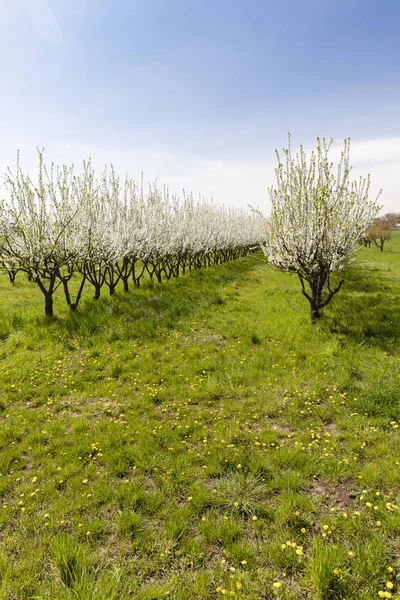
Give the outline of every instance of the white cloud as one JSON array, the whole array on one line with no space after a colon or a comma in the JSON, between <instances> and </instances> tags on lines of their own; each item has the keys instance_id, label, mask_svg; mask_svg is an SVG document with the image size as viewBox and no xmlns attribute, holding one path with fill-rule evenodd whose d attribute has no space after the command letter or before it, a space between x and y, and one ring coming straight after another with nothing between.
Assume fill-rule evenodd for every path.
<instances>
[{"instance_id":1,"label":"white cloud","mask_svg":"<svg viewBox=\"0 0 400 600\"><path fill-rule=\"evenodd\" d=\"M389 138L360 142L356 142L351 145L351 153L352 161L355 166L385 164L398 164L400 161L400 138Z\"/></svg>"}]
</instances>

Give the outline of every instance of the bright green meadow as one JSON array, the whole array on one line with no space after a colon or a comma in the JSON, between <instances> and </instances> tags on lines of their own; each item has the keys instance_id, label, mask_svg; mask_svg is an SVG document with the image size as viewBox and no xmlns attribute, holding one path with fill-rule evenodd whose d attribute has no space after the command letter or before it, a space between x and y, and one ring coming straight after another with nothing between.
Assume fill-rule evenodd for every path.
<instances>
[{"instance_id":1,"label":"bright green meadow","mask_svg":"<svg viewBox=\"0 0 400 600\"><path fill-rule=\"evenodd\" d=\"M50 599L143 600L260 599L313 600L400 598L400 235L398 231L382 252L377 248L361 249L346 274L346 283L314 327L297 277L271 270L260 252L160 284L143 283L142 288L93 301L90 288L76 314L66 311L60 290L55 300L55 319L45 319L41 291L20 272L13 288L5 274L0 277L0 592L1 600Z\"/></svg>"}]
</instances>

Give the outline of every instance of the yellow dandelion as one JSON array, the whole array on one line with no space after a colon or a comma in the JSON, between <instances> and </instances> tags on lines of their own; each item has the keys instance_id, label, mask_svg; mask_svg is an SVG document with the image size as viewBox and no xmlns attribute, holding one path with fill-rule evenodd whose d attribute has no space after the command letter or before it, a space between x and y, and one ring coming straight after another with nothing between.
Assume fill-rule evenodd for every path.
<instances>
[{"instance_id":1,"label":"yellow dandelion","mask_svg":"<svg viewBox=\"0 0 400 600\"><path fill-rule=\"evenodd\" d=\"M392 590L394 586L394 585L391 581L387 581L386 584L386 588L390 590Z\"/></svg>"},{"instance_id":2,"label":"yellow dandelion","mask_svg":"<svg viewBox=\"0 0 400 600\"><path fill-rule=\"evenodd\" d=\"M275 582L274 581L273 586L275 589L279 589L282 585L282 583L280 582Z\"/></svg>"}]
</instances>

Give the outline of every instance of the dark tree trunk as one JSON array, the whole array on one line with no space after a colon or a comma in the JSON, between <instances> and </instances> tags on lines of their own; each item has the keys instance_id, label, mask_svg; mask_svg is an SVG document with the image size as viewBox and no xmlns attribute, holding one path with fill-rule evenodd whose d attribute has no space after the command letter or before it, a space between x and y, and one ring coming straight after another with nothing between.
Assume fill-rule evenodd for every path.
<instances>
[{"instance_id":1,"label":"dark tree trunk","mask_svg":"<svg viewBox=\"0 0 400 600\"><path fill-rule=\"evenodd\" d=\"M18 271L8 271L8 275L9 277L10 283L14 285L15 284L15 280L17 272Z\"/></svg>"},{"instance_id":2,"label":"dark tree trunk","mask_svg":"<svg viewBox=\"0 0 400 600\"><path fill-rule=\"evenodd\" d=\"M310 309L311 322L314 324L321 318L321 314L320 310L316 309L311 306Z\"/></svg>"},{"instance_id":3,"label":"dark tree trunk","mask_svg":"<svg viewBox=\"0 0 400 600\"><path fill-rule=\"evenodd\" d=\"M53 316L53 296L52 292L50 293L46 293L45 296L45 314L48 318Z\"/></svg>"},{"instance_id":4,"label":"dark tree trunk","mask_svg":"<svg viewBox=\"0 0 400 600\"><path fill-rule=\"evenodd\" d=\"M55 284L57 275L54 271L51 275L44 274L42 279L50 281L47 289L39 274L36 271L33 275L35 281L39 287L45 298L45 313L46 317L53 317L53 294L56 288Z\"/></svg>"},{"instance_id":5,"label":"dark tree trunk","mask_svg":"<svg viewBox=\"0 0 400 600\"><path fill-rule=\"evenodd\" d=\"M332 299L335 294L339 292L343 283L342 279L336 288L332 289L330 283L330 275L325 270L325 273L322 269L320 273L309 278L305 279L305 277L297 273L302 287L302 292L309 302L310 308L310 315L312 324L315 324L321 318L323 309ZM305 285L305 281L307 282L310 289L310 293L307 292ZM325 286L328 288L323 295Z\"/></svg>"},{"instance_id":6,"label":"dark tree trunk","mask_svg":"<svg viewBox=\"0 0 400 600\"><path fill-rule=\"evenodd\" d=\"M76 310L79 304L82 295L83 289L86 281L86 277L83 273L81 282L76 297L75 302L72 302L68 284L69 284L70 277L62 279L63 288L66 301L68 306L72 311Z\"/></svg>"}]
</instances>

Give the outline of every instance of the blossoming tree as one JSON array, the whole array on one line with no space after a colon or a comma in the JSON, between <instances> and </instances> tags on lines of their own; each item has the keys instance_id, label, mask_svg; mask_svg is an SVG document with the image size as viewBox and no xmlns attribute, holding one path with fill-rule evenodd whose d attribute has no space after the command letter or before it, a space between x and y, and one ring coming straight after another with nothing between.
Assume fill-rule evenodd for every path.
<instances>
[{"instance_id":1,"label":"blossoming tree","mask_svg":"<svg viewBox=\"0 0 400 600\"><path fill-rule=\"evenodd\" d=\"M12 282L17 271L26 272L31 281L37 284L45 299L45 315L53 316L53 296L59 287L63 290L67 305L73 310L77 309L86 282L94 288L94 299L100 298L102 288L106 285L113 296L120 281L127 292L130 280L138 288L143 276L160 281L186 273L186 269L206 267L243 256L257 245L263 234L262 222L257 216L241 209L227 209L201 199L196 202L191 195L171 196L167 188L159 189L156 183L150 185L146 193L128 177L121 181L112 168L105 168L98 179L90 161L84 162L81 174L75 176L73 167L45 167L43 152L39 150L39 165L37 181L23 173L18 160L16 172L7 171L5 181L8 198L0 203L0 268L7 271Z\"/></svg>"},{"instance_id":2,"label":"blossoming tree","mask_svg":"<svg viewBox=\"0 0 400 600\"><path fill-rule=\"evenodd\" d=\"M287 149L283 150L285 158L282 162L277 150L278 166L276 170L277 185L269 189L272 208L270 218L266 220L266 238L262 248L270 264L280 270L296 273L300 281L302 292L310 304L311 319L314 324L320 317L323 309L339 291L343 283L340 273L349 261L354 250L360 243L362 235L378 211L377 200L368 201L370 182L369 175L356 181L350 181L351 168L349 162L350 140L346 138L336 172L328 156L333 140L317 139L317 146L308 160L302 145L296 156L292 155L289 136ZM332 280L334 273L338 275L335 284Z\"/></svg>"}]
</instances>

